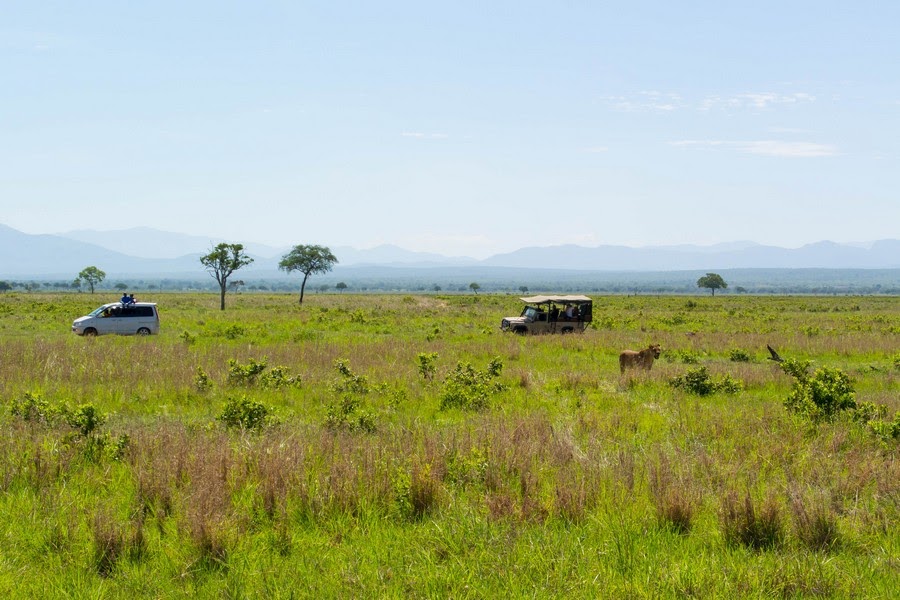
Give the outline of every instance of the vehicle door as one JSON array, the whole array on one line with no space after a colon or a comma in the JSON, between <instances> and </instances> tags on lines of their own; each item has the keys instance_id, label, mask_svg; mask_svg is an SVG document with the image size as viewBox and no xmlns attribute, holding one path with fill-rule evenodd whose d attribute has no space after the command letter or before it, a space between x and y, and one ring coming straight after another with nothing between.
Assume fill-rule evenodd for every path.
<instances>
[{"instance_id":1,"label":"vehicle door","mask_svg":"<svg viewBox=\"0 0 900 600\"><path fill-rule=\"evenodd\" d=\"M107 334L114 334L119 333L122 326L121 307L117 306L110 307L100 315L97 321L97 327L98 333L102 335Z\"/></svg>"},{"instance_id":2,"label":"vehicle door","mask_svg":"<svg viewBox=\"0 0 900 600\"><path fill-rule=\"evenodd\" d=\"M137 330L141 327L142 320L140 317L142 311L135 307L123 307L121 314L118 333L126 335L131 335L136 334Z\"/></svg>"}]
</instances>

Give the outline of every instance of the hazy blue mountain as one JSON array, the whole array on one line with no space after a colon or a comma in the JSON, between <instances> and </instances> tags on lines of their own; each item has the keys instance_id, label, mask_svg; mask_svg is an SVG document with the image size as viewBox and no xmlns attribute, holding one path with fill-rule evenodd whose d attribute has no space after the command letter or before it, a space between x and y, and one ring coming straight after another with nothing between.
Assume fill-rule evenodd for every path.
<instances>
[{"instance_id":1,"label":"hazy blue mountain","mask_svg":"<svg viewBox=\"0 0 900 600\"><path fill-rule=\"evenodd\" d=\"M884 269L900 268L900 240L884 240L873 243L870 249L824 241L793 249L745 243L719 245L714 247L680 246L674 248L660 247L635 248L620 246L586 247L571 245L523 248L510 253L496 255L485 260L481 264L493 266L587 270L601 271L690 270L698 269L713 270L744 268L863 268Z\"/></svg>"},{"instance_id":2,"label":"hazy blue mountain","mask_svg":"<svg viewBox=\"0 0 900 600\"><path fill-rule=\"evenodd\" d=\"M480 261L464 257L448 257L431 253L413 252L389 244L363 250L346 247L333 247L341 268L391 267L394 271L414 268L443 270L448 273L477 268L610 272L714 271L732 269L900 269L900 240L891 239L862 244L841 244L825 241L791 249L740 242L701 247L688 245L636 248L621 246L586 247L574 245L524 248ZM170 275L184 277L208 277L198 260L215 240L142 228L115 232L74 232L64 235L30 235L0 224L0 278L42 278L72 279L86 266L94 265L104 270L110 277ZM241 271L242 278L285 276L276 269L280 258L288 250L242 241L255 262ZM195 252L172 256L191 247ZM71 236L95 240L91 243L75 239Z\"/></svg>"},{"instance_id":3,"label":"hazy blue mountain","mask_svg":"<svg viewBox=\"0 0 900 600\"><path fill-rule=\"evenodd\" d=\"M95 245L53 235L30 235L0 224L0 277L42 277L73 280L86 266L96 266L111 276L117 274L138 274L156 272L174 273L195 270L200 266L195 257L192 263L186 256L181 259L151 259L131 256Z\"/></svg>"},{"instance_id":4,"label":"hazy blue mountain","mask_svg":"<svg viewBox=\"0 0 900 600\"><path fill-rule=\"evenodd\" d=\"M394 245L385 244L369 249L361 250L350 247L335 247L332 251L339 260L339 264L344 266L355 265L392 265L396 266L411 265L422 266L473 265L477 263L475 259L464 257L448 257L440 254L409 251Z\"/></svg>"},{"instance_id":5,"label":"hazy blue mountain","mask_svg":"<svg viewBox=\"0 0 900 600\"><path fill-rule=\"evenodd\" d=\"M146 227L137 227L129 229L109 231L77 230L56 234L62 237L103 247L127 255L144 258L176 258L191 254L204 255L214 246L223 242L243 244L248 254L264 257L280 256L287 252L288 248L281 248L258 243L168 232Z\"/></svg>"}]
</instances>

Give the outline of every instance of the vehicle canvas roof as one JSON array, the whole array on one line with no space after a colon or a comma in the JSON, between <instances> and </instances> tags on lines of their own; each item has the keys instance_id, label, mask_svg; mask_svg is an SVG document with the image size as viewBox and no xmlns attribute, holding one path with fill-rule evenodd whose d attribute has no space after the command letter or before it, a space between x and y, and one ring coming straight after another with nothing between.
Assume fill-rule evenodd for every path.
<instances>
[{"instance_id":1,"label":"vehicle canvas roof","mask_svg":"<svg viewBox=\"0 0 900 600\"><path fill-rule=\"evenodd\" d=\"M524 302L531 304L554 303L559 303L563 304L567 303L574 304L592 303L592 299L583 295L538 295L540 296L525 297L519 298Z\"/></svg>"}]
</instances>

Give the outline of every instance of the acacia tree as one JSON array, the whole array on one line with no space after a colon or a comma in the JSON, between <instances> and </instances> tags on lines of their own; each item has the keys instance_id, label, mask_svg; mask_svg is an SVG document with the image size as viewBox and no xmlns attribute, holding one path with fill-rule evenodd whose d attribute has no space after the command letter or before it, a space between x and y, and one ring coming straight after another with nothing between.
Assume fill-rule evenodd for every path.
<instances>
[{"instance_id":1,"label":"acacia tree","mask_svg":"<svg viewBox=\"0 0 900 600\"><path fill-rule=\"evenodd\" d=\"M335 287L342 293L349 286L344 282L338 282Z\"/></svg>"},{"instance_id":2,"label":"acacia tree","mask_svg":"<svg viewBox=\"0 0 900 600\"><path fill-rule=\"evenodd\" d=\"M295 245L289 253L283 256L278 268L289 273L297 271L304 275L301 287L299 302L302 305L306 282L311 274L323 274L330 271L338 260L328 247L317 245Z\"/></svg>"},{"instance_id":3,"label":"acacia tree","mask_svg":"<svg viewBox=\"0 0 900 600\"><path fill-rule=\"evenodd\" d=\"M723 289L727 288L727 284L719 274L713 273L707 273L706 275L698 279L697 286L701 288L710 288L713 297L716 289Z\"/></svg>"},{"instance_id":4,"label":"acacia tree","mask_svg":"<svg viewBox=\"0 0 900 600\"><path fill-rule=\"evenodd\" d=\"M478 291L481 287L477 282L473 282L469 284L469 288L473 290L473 291L477 296Z\"/></svg>"},{"instance_id":5,"label":"acacia tree","mask_svg":"<svg viewBox=\"0 0 900 600\"><path fill-rule=\"evenodd\" d=\"M211 249L208 255L200 257L200 262L216 280L220 287L220 310L225 310L225 297L228 278L235 271L253 262L254 259L246 255L242 244L235 244L221 243Z\"/></svg>"},{"instance_id":6,"label":"acacia tree","mask_svg":"<svg viewBox=\"0 0 900 600\"><path fill-rule=\"evenodd\" d=\"M91 294L94 293L95 286L104 280L106 276L106 273L95 266L89 266L82 270L75 281L84 281L89 287Z\"/></svg>"}]
</instances>

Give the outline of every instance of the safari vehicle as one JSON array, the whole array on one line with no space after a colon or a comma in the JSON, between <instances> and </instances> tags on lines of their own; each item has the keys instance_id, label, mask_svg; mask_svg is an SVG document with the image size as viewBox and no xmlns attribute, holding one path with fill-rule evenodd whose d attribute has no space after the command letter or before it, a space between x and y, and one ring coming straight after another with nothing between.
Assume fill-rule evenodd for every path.
<instances>
[{"instance_id":1,"label":"safari vehicle","mask_svg":"<svg viewBox=\"0 0 900 600\"><path fill-rule=\"evenodd\" d=\"M522 334L566 333L583 332L592 319L592 301L589 297L580 295L543 295L520 298L526 305L519 317L505 317L501 323L501 330Z\"/></svg>"},{"instance_id":2,"label":"safari vehicle","mask_svg":"<svg viewBox=\"0 0 900 600\"><path fill-rule=\"evenodd\" d=\"M109 334L132 335L142 335L159 334L159 317L156 303L139 302L125 305L119 302L102 305L87 315L76 319L72 325L72 331L78 335L91 336Z\"/></svg>"}]
</instances>

